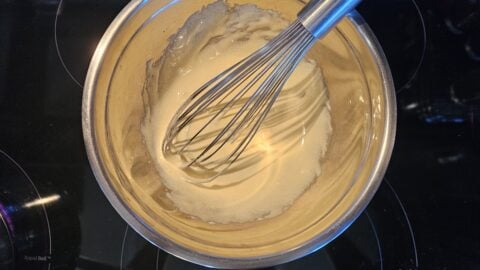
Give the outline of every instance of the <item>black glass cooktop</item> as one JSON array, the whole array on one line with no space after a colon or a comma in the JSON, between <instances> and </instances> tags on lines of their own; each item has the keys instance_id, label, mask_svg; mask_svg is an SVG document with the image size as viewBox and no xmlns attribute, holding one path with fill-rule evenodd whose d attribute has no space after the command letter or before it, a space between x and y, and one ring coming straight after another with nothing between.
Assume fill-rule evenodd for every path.
<instances>
[{"instance_id":1,"label":"black glass cooktop","mask_svg":"<svg viewBox=\"0 0 480 270\"><path fill-rule=\"evenodd\" d=\"M480 269L480 142L480 0L365 0L358 9L375 32L389 60L396 86L398 105L398 130L392 160L382 185L367 209L347 231L324 248L302 259L269 269ZM100 191L87 161L82 138L81 111L82 86L91 56L106 27L128 1L114 0L0 0L0 269L70 269L87 270L120 269L124 270L185 269L204 269L169 255L150 244L130 228L113 209Z\"/></svg>"}]
</instances>

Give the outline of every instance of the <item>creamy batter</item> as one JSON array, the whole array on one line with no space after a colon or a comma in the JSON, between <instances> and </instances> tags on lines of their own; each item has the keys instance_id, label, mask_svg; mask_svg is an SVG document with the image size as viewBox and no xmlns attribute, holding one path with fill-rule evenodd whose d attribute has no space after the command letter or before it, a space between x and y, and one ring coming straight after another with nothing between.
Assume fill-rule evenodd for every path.
<instances>
[{"instance_id":1,"label":"creamy batter","mask_svg":"<svg viewBox=\"0 0 480 270\"><path fill-rule=\"evenodd\" d=\"M161 68L149 72L159 72L158 82L145 90L155 92L155 99L145 120L142 130L146 143L164 184L168 189L168 197L180 211L193 217L199 218L207 222L224 223L234 223L247 222L279 215L293 203L312 183L321 174L320 161L326 151L331 129L327 94L321 71L314 61L304 59L299 65L286 84L281 94L249 148L254 149L258 156L258 162L224 173L208 183L194 185L195 180L174 162L166 158L162 152L162 143L170 120L181 105L191 93L217 74L247 56L260 47L286 27L290 23L274 12L260 9L253 5L227 6L224 2L220 1L206 7L192 16L172 39L160 62Z\"/></svg>"}]
</instances>

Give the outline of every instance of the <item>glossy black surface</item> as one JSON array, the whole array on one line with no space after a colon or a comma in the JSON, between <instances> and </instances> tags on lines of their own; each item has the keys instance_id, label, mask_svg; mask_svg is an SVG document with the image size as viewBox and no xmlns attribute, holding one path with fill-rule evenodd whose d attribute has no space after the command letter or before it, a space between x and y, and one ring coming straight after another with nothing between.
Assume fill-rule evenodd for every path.
<instances>
[{"instance_id":1,"label":"glossy black surface","mask_svg":"<svg viewBox=\"0 0 480 270\"><path fill-rule=\"evenodd\" d=\"M479 269L480 263L480 194L480 0L365 0L358 9L377 36L389 60L397 91L398 109L398 132L392 159L385 180L368 208L344 234L324 248L300 260L270 269ZM118 0L99 1L89 0L0 0L0 269L203 269L168 255L154 247L129 228L108 203L96 183L87 160L82 139L80 114L82 87L89 61L98 41L110 22L127 2Z\"/></svg>"}]
</instances>

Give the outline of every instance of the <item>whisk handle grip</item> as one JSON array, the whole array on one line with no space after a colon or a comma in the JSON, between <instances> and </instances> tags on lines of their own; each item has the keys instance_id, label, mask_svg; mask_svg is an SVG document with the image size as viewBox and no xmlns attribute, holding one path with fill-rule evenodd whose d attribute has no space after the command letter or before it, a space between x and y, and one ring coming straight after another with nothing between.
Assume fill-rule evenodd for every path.
<instances>
[{"instance_id":1,"label":"whisk handle grip","mask_svg":"<svg viewBox=\"0 0 480 270\"><path fill-rule=\"evenodd\" d=\"M327 33L332 28L349 12L354 9L361 0L311 0L298 14L298 19L307 30L316 38L320 38Z\"/></svg>"}]
</instances>

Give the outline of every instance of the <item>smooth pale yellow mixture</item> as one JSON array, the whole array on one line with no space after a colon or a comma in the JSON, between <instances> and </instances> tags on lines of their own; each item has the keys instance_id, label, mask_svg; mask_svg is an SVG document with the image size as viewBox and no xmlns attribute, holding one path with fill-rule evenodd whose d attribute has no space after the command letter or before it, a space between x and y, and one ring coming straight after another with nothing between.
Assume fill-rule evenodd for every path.
<instances>
[{"instance_id":1,"label":"smooth pale yellow mixture","mask_svg":"<svg viewBox=\"0 0 480 270\"><path fill-rule=\"evenodd\" d=\"M321 173L321 160L327 149L331 128L327 94L321 71L315 62L306 58L299 65L288 81L274 106L265 120L263 126L249 146L259 151L259 161L241 169L222 174L209 183L198 184L175 163L165 157L162 151L162 144L168 124L178 109L191 93L217 74L247 56L260 47L286 27L290 23L274 12L260 9L253 5L227 6L223 1L218 1L191 16L185 24L171 40L169 46L160 60L161 65L157 88L157 98L144 122L142 130L146 143L164 184L169 189L167 196L179 210L188 215L208 222L221 223L236 223L247 222L276 216L286 210L312 183Z\"/></svg>"}]
</instances>

